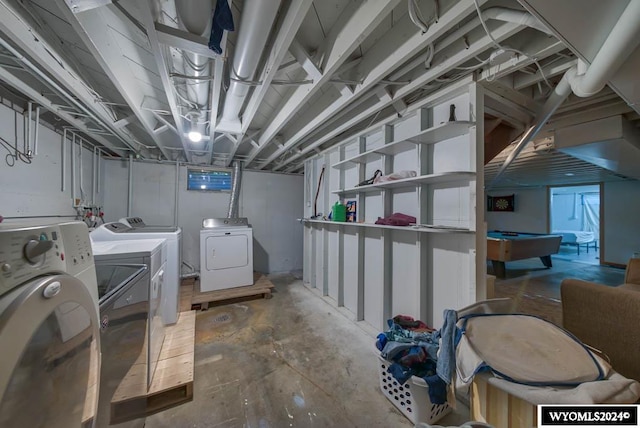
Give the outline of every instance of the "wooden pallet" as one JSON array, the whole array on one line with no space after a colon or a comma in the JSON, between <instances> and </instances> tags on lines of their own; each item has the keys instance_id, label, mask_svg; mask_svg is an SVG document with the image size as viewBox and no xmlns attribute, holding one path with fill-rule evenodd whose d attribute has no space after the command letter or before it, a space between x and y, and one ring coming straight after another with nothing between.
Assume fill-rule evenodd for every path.
<instances>
[{"instance_id":1,"label":"wooden pallet","mask_svg":"<svg viewBox=\"0 0 640 428\"><path fill-rule=\"evenodd\" d=\"M271 293L275 285L263 275L259 274L254 274L254 284L250 286L239 287L222 290L203 292L199 291L199 281L195 281L192 288L191 305L192 309L207 309L212 303L223 304L233 300L254 297L261 297L267 299L272 297Z\"/></svg>"},{"instance_id":2,"label":"wooden pallet","mask_svg":"<svg viewBox=\"0 0 640 428\"><path fill-rule=\"evenodd\" d=\"M177 323L165 329L165 337L152 381L148 391L146 390L145 377L146 366L142 364L134 364L115 392L111 402L111 425L147 416L193 399L195 328L195 311L180 312Z\"/></svg>"}]
</instances>

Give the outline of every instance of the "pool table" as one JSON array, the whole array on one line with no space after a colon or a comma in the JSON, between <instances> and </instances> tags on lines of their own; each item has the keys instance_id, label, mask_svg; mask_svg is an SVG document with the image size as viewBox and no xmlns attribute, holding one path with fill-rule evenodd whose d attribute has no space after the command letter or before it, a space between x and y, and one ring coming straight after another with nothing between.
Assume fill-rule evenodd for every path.
<instances>
[{"instance_id":1,"label":"pool table","mask_svg":"<svg viewBox=\"0 0 640 428\"><path fill-rule=\"evenodd\" d=\"M552 267L551 254L558 253L562 236L541 234L499 231L490 231L487 235L487 259L492 261L494 273L497 277L504 278L506 275L505 262L510 261L521 260L535 257L539 257L544 265L549 268Z\"/></svg>"}]
</instances>

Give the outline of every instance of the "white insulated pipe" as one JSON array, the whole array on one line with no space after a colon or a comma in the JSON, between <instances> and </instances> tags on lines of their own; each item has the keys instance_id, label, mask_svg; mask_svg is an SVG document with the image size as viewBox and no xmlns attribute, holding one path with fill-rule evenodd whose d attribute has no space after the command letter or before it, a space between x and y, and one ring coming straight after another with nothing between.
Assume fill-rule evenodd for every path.
<instances>
[{"instance_id":1,"label":"white insulated pipe","mask_svg":"<svg viewBox=\"0 0 640 428\"><path fill-rule=\"evenodd\" d=\"M27 110L26 127L26 131L24 136L24 140L23 151L28 157L30 153L31 132L31 128L32 106L32 102L29 100Z\"/></svg>"},{"instance_id":2,"label":"white insulated pipe","mask_svg":"<svg viewBox=\"0 0 640 428\"><path fill-rule=\"evenodd\" d=\"M572 90L578 97L588 97L594 95L602 90L608 81L640 43L640 0L631 0L610 33L584 74L578 74L579 70L575 67L567 71Z\"/></svg>"},{"instance_id":3,"label":"white insulated pipe","mask_svg":"<svg viewBox=\"0 0 640 428\"><path fill-rule=\"evenodd\" d=\"M239 27L239 32L232 64L230 70L231 78L239 80L253 80L277 14L280 4L280 0L245 0ZM226 96L220 124L220 128L232 131L240 131L239 114L250 88L245 84L231 80Z\"/></svg>"},{"instance_id":4,"label":"white insulated pipe","mask_svg":"<svg viewBox=\"0 0 640 428\"><path fill-rule=\"evenodd\" d=\"M33 156L37 155L38 150L39 130L39 122L40 110L40 106L37 106L35 110L35 118L33 148Z\"/></svg>"},{"instance_id":5,"label":"white insulated pipe","mask_svg":"<svg viewBox=\"0 0 640 428\"><path fill-rule=\"evenodd\" d=\"M530 27L550 35L554 34L541 22L534 16L527 12L503 7L491 7L481 12L484 20L492 19L501 21L514 23L525 26Z\"/></svg>"},{"instance_id":6,"label":"white insulated pipe","mask_svg":"<svg viewBox=\"0 0 640 428\"><path fill-rule=\"evenodd\" d=\"M76 172L75 163L76 165L75 158L75 149L76 143L75 145L76 136L75 132L72 132L71 151L70 165L71 167L71 186L72 206L75 207L77 206L76 201Z\"/></svg>"},{"instance_id":7,"label":"white insulated pipe","mask_svg":"<svg viewBox=\"0 0 640 428\"><path fill-rule=\"evenodd\" d=\"M496 183L513 161L530 141L534 139L556 110L573 91L577 96L586 97L593 95L601 91L608 81L640 43L640 1L631 0L589 67L583 74L578 75L578 67L574 66L567 71L543 106L537 118L537 123L526 132L502 165L488 187Z\"/></svg>"}]
</instances>

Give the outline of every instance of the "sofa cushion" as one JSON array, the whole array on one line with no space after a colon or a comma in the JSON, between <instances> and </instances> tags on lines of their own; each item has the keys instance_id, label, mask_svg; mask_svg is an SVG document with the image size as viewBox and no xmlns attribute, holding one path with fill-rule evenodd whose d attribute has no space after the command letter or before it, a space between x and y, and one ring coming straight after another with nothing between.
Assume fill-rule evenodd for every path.
<instances>
[{"instance_id":1,"label":"sofa cushion","mask_svg":"<svg viewBox=\"0 0 640 428\"><path fill-rule=\"evenodd\" d=\"M628 261L625 273L625 279L624 284L636 284L640 285L640 258L633 258Z\"/></svg>"},{"instance_id":2,"label":"sofa cushion","mask_svg":"<svg viewBox=\"0 0 640 428\"><path fill-rule=\"evenodd\" d=\"M628 290L640 292L640 284L628 283L626 283L621 285L617 288L622 288Z\"/></svg>"},{"instance_id":3,"label":"sofa cushion","mask_svg":"<svg viewBox=\"0 0 640 428\"><path fill-rule=\"evenodd\" d=\"M640 381L640 313L640 293L625 287L611 287L595 283L573 279L564 279L561 284L561 294L563 326L586 344L602 351L610 358L613 368L622 375Z\"/></svg>"}]
</instances>

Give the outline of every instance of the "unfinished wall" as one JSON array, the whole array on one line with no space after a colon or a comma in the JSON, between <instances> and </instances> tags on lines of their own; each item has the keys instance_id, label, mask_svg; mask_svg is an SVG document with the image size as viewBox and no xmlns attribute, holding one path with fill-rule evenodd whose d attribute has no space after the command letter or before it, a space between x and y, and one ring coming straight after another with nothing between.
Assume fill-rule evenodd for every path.
<instances>
[{"instance_id":1,"label":"unfinished wall","mask_svg":"<svg viewBox=\"0 0 640 428\"><path fill-rule=\"evenodd\" d=\"M605 183L601 202L604 206L604 221L602 228L604 232L603 254L603 261L610 263L622 264L626 265L635 252L640 252L640 182L636 181L618 182Z\"/></svg>"},{"instance_id":2,"label":"unfinished wall","mask_svg":"<svg viewBox=\"0 0 640 428\"><path fill-rule=\"evenodd\" d=\"M495 230L525 232L536 233L548 233L547 227L547 222L549 206L549 202L547 198L547 191L545 187L531 189L501 189L488 192L489 196L499 196L515 194L515 212L486 212L485 217L487 224L487 231Z\"/></svg>"},{"instance_id":3,"label":"unfinished wall","mask_svg":"<svg viewBox=\"0 0 640 428\"><path fill-rule=\"evenodd\" d=\"M59 221L72 220L75 216L75 210L72 206L71 177L71 141L68 137L64 152L65 162L64 176L66 181L64 192L62 188L63 175L62 164L62 135L43 125L39 125L38 152L29 165L17 160L12 168L9 164L12 160L8 155L15 152L8 145L15 147L16 141L19 149L23 150L25 116L3 104L0 104L0 136L3 140L0 159L0 215L7 217L46 216L66 216ZM102 193L102 185L94 195L92 181L94 156L92 151L87 149L81 151L76 143L76 167L79 172L80 152L82 153L84 199L89 204L94 198L96 204L100 204ZM76 184L76 197L81 198L79 174ZM32 123L32 130L36 127Z\"/></svg>"},{"instance_id":4,"label":"unfinished wall","mask_svg":"<svg viewBox=\"0 0 640 428\"><path fill-rule=\"evenodd\" d=\"M295 219L302 217L303 176L270 173L245 170L243 174L239 211L239 216L248 218L253 228L254 240L254 270L262 272L282 272L302 269L302 226ZM133 197L130 215L142 217L148 224L161 225L179 224L183 231L183 260L198 269L200 264L200 231L203 218L226 217L230 194L226 192L203 192L186 190L187 167L180 165L178 195L178 219L174 219L176 166L168 164L133 162ZM127 215L129 161L106 161L105 166L105 208L107 221L115 221Z\"/></svg>"}]
</instances>

